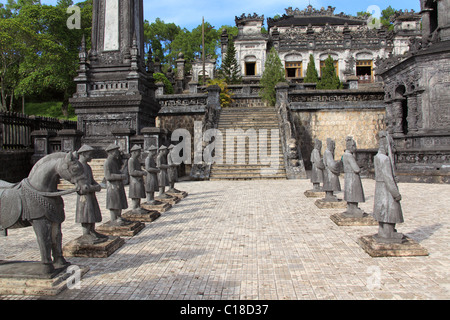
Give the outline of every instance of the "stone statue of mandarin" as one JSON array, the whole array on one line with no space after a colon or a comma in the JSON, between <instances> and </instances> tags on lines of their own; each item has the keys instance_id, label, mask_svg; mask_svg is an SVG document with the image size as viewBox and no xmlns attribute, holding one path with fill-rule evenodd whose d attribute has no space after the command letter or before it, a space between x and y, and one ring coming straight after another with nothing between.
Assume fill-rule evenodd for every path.
<instances>
[{"instance_id":1,"label":"stone statue of mandarin","mask_svg":"<svg viewBox=\"0 0 450 320\"><path fill-rule=\"evenodd\" d=\"M165 193L165 186L169 186L168 175L167 171L169 167L167 163L167 158L168 150L166 146L160 146L158 154L156 160L156 164L157 168L161 171L158 174L158 179L159 191L158 198L162 199L166 199L171 197Z\"/></svg>"},{"instance_id":2,"label":"stone statue of mandarin","mask_svg":"<svg viewBox=\"0 0 450 320\"><path fill-rule=\"evenodd\" d=\"M106 208L110 210L111 218L111 225L121 226L125 225L129 222L121 217L122 209L127 209L128 205L123 181L127 180L127 176L121 172L121 168L120 164L121 162L120 147L116 144L111 144L104 150L109 154L105 162L104 167L105 178L107 182L106 195Z\"/></svg>"},{"instance_id":3,"label":"stone statue of mandarin","mask_svg":"<svg viewBox=\"0 0 450 320\"><path fill-rule=\"evenodd\" d=\"M331 202L336 202L339 200L332 194L336 191L341 191L340 180L339 182L340 168L340 161L334 161L335 143L333 139L327 138L327 148L324 153L323 159L324 167L325 165L324 176L323 190L326 194L324 201Z\"/></svg>"},{"instance_id":4,"label":"stone statue of mandarin","mask_svg":"<svg viewBox=\"0 0 450 320\"><path fill-rule=\"evenodd\" d=\"M323 179L324 174L323 171L325 168L323 162L322 156L321 155L322 143L319 139L315 139L314 149L313 150L311 154L312 171L311 172L311 181L313 184L313 191L321 191L320 184L324 182Z\"/></svg>"},{"instance_id":5,"label":"stone statue of mandarin","mask_svg":"<svg viewBox=\"0 0 450 320\"><path fill-rule=\"evenodd\" d=\"M172 152L174 148L174 145L170 145L168 149L169 151L167 157L167 163L169 167L167 171L168 173L169 186L169 190L166 192L173 193L180 193L180 191L174 188L175 184L178 180L178 165L174 163L173 158Z\"/></svg>"},{"instance_id":6,"label":"stone statue of mandarin","mask_svg":"<svg viewBox=\"0 0 450 320\"><path fill-rule=\"evenodd\" d=\"M159 190L158 178L157 174L161 171L156 166L156 161L155 159L158 148L152 145L149 149L149 153L145 161L145 170L147 173L145 188L146 193L147 197L146 198L147 204L152 205L156 204L157 202L154 197L154 193Z\"/></svg>"},{"instance_id":7,"label":"stone statue of mandarin","mask_svg":"<svg viewBox=\"0 0 450 320\"><path fill-rule=\"evenodd\" d=\"M141 147L136 145L130 150L131 156L128 162L128 170L130 178L129 187L129 196L132 200L132 210L136 213L140 213L140 209L141 199L146 198L146 194L143 176L144 177L146 173L142 168L139 158L141 155Z\"/></svg>"},{"instance_id":8,"label":"stone statue of mandarin","mask_svg":"<svg viewBox=\"0 0 450 320\"><path fill-rule=\"evenodd\" d=\"M78 194L76 208L76 223L80 223L82 227L83 233L81 240L83 242L91 244L95 244L104 242L108 240L108 236L96 232L95 228L95 224L102 221L102 214L96 197L96 193L101 191L101 187L94 179L91 167L88 163L92 160L92 154L94 150L93 148L87 145L83 145L77 152L80 162L84 168L85 174L88 179L89 189L85 194Z\"/></svg>"},{"instance_id":9,"label":"stone statue of mandarin","mask_svg":"<svg viewBox=\"0 0 450 320\"><path fill-rule=\"evenodd\" d=\"M363 217L364 211L358 208L358 203L365 202L365 198L361 180L360 175L360 168L357 163L354 154L356 150L356 143L352 137L346 137L346 148L345 152L343 156L343 164L345 176L344 199L347 203L347 209L344 215L354 217Z\"/></svg>"},{"instance_id":10,"label":"stone statue of mandarin","mask_svg":"<svg viewBox=\"0 0 450 320\"><path fill-rule=\"evenodd\" d=\"M383 131L379 133L379 149L377 154L374 158L375 176L376 183L374 201L373 217L379 224L378 234L374 236L378 242L385 243L402 243L404 238L403 234L397 232L395 228L396 224L404 222L402 210L400 202L402 198L397 185L394 170L394 160L391 147L393 143L392 139L387 132Z\"/></svg>"}]
</instances>

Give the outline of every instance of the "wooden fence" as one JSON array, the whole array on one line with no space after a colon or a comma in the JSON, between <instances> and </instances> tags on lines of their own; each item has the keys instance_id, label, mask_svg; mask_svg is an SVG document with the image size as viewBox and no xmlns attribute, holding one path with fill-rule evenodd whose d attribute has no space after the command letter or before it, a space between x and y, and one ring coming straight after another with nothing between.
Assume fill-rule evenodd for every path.
<instances>
[{"instance_id":1,"label":"wooden fence","mask_svg":"<svg viewBox=\"0 0 450 320\"><path fill-rule=\"evenodd\" d=\"M57 132L64 129L76 129L78 124L74 121L61 120L53 118L34 116L29 116L22 114L10 112L0 112L0 150L20 150L22 149L33 148L33 143L31 135L32 132L38 130L47 130Z\"/></svg>"}]
</instances>

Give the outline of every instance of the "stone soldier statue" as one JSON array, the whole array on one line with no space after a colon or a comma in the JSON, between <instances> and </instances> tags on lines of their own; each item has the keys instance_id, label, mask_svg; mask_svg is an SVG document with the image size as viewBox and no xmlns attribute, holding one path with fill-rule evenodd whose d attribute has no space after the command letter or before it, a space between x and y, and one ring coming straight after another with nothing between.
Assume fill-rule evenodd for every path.
<instances>
[{"instance_id":1,"label":"stone soldier statue","mask_svg":"<svg viewBox=\"0 0 450 320\"><path fill-rule=\"evenodd\" d=\"M121 163L119 146L116 144L111 144L104 150L109 154L105 162L104 167L105 178L107 183L106 208L110 210L111 218L111 224L113 225L122 226L129 223L121 217L122 210L128 208L128 204L123 181L127 180L127 175L122 173L120 163Z\"/></svg>"},{"instance_id":2,"label":"stone soldier statue","mask_svg":"<svg viewBox=\"0 0 450 320\"><path fill-rule=\"evenodd\" d=\"M324 172L324 178L323 189L326 193L325 201L334 202L339 200L334 196L333 192L337 191L341 191L340 180L339 182L340 168L340 161L335 161L334 159L335 143L333 139L327 138L327 148L324 153L323 159L324 167L325 167Z\"/></svg>"},{"instance_id":3,"label":"stone soldier statue","mask_svg":"<svg viewBox=\"0 0 450 320\"><path fill-rule=\"evenodd\" d=\"M346 148L345 152L343 156L343 164L345 176L344 198L347 202L347 211L343 213L348 216L357 217L361 217L364 215L364 211L358 208L358 203L365 202L365 198L361 180L360 175L360 168L356 162L354 154L356 150L356 143L352 137L346 137Z\"/></svg>"},{"instance_id":4,"label":"stone soldier statue","mask_svg":"<svg viewBox=\"0 0 450 320\"><path fill-rule=\"evenodd\" d=\"M136 212L140 210L141 199L146 198L146 195L144 181L144 177L146 173L142 168L141 164L139 159L141 155L141 147L135 144L130 151L132 155L128 161L128 171L130 179L129 184L129 196L132 200L132 210Z\"/></svg>"},{"instance_id":5,"label":"stone soldier statue","mask_svg":"<svg viewBox=\"0 0 450 320\"><path fill-rule=\"evenodd\" d=\"M146 183L145 184L145 189L147 197L147 204L152 205L158 203L154 198L154 193L159 190L158 178L157 174L161 171L156 166L156 161L155 159L158 148L152 145L149 149L149 153L145 161L145 169L147 173Z\"/></svg>"},{"instance_id":6,"label":"stone soldier statue","mask_svg":"<svg viewBox=\"0 0 450 320\"><path fill-rule=\"evenodd\" d=\"M159 149L159 151L156 160L156 165L159 170L160 168L160 173L159 171L158 175L159 195L157 196L160 198L170 198L170 196L166 194L165 189L166 186L169 186L168 175L167 171L169 167L167 164L167 157L168 151L167 147L163 145Z\"/></svg>"},{"instance_id":7,"label":"stone soldier statue","mask_svg":"<svg viewBox=\"0 0 450 320\"><path fill-rule=\"evenodd\" d=\"M402 198L397 185L394 170L394 160L392 152L392 139L386 131L379 132L379 149L377 154L374 158L375 176L376 181L374 203L373 217L379 224L378 234L374 236L378 242L387 243L402 243L404 238L404 234L396 232L395 225L404 222L402 210L400 202Z\"/></svg>"},{"instance_id":8,"label":"stone soldier statue","mask_svg":"<svg viewBox=\"0 0 450 320\"><path fill-rule=\"evenodd\" d=\"M93 148L87 145L83 145L77 152L80 162L84 168L85 174L88 179L89 188L88 192L82 195L78 194L77 196L76 213L75 222L81 224L83 233L81 240L83 242L91 244L95 244L104 242L108 240L108 236L96 232L95 228L95 224L102 221L101 211L96 196L96 192L101 192L101 187L94 179L91 167L88 163L92 160Z\"/></svg>"},{"instance_id":9,"label":"stone soldier statue","mask_svg":"<svg viewBox=\"0 0 450 320\"><path fill-rule=\"evenodd\" d=\"M313 150L311 154L312 171L311 174L311 181L313 184L313 191L320 191L320 184L323 183L323 175L324 175L323 171L325 168L323 162L322 156L321 155L322 143L319 139L315 139L314 149Z\"/></svg>"},{"instance_id":10,"label":"stone soldier statue","mask_svg":"<svg viewBox=\"0 0 450 320\"><path fill-rule=\"evenodd\" d=\"M167 157L167 163L169 167L167 171L168 171L169 189L167 192L172 193L179 193L180 191L176 189L175 189L174 185L178 180L178 165L174 163L173 158L173 153L174 145L171 144L168 149L169 151Z\"/></svg>"}]
</instances>

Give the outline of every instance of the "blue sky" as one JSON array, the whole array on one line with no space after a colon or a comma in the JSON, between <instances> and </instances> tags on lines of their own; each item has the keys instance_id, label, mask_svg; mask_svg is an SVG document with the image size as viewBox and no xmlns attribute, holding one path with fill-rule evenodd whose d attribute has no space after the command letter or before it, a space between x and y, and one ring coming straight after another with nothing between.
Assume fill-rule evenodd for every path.
<instances>
[{"instance_id":1,"label":"blue sky","mask_svg":"<svg viewBox=\"0 0 450 320\"><path fill-rule=\"evenodd\" d=\"M310 3L316 8L331 6L336 7L335 13L345 12L343 13L354 15L359 11L365 11L370 5L378 5L382 10L390 5L395 9L413 9L418 13L420 10L420 4L419 0L337 0L224 0L158 0L144 0L144 17L151 22L157 18L161 19L167 23L173 22L183 28L191 30L201 24L203 18L217 28L223 25L235 25L234 18L243 14L255 13L266 16L264 18L272 17L278 14L282 15L288 7L303 9ZM55 5L58 0L41 0L41 4L46 4ZM0 0L0 3L6 3L6 0ZM74 3L79 2L74 0Z\"/></svg>"}]
</instances>

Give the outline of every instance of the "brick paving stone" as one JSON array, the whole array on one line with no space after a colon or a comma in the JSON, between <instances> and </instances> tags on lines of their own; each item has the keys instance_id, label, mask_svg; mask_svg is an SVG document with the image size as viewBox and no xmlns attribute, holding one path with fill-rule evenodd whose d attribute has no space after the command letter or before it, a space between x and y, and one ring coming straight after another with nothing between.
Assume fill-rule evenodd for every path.
<instances>
[{"instance_id":1,"label":"brick paving stone","mask_svg":"<svg viewBox=\"0 0 450 320\"><path fill-rule=\"evenodd\" d=\"M308 180L261 180L256 181L226 181L184 182L177 184L177 188L189 192L188 196L132 238L125 238L125 245L108 258L67 258L72 264L89 266L90 270L82 279L81 288L68 290L55 297L0 296L2 300L30 299L159 300L233 300L374 299L449 299L450 236L449 229L450 185L400 184L405 223L397 225L398 230L418 242L430 252L428 257L404 257L372 258L361 249L357 242L359 237L376 233L377 226L351 227L338 227L329 217L340 209L319 209L314 205L315 198L305 198L304 192L312 187ZM0 238L0 260L39 260L39 253L33 229L9 230L9 237ZM76 195L65 196L66 220L63 225L63 244L80 236L82 228L74 222ZM363 183L367 201L359 206L367 212L372 212L375 181L364 178ZM105 222L109 220L109 214L105 208L105 190L97 194Z\"/></svg>"}]
</instances>

